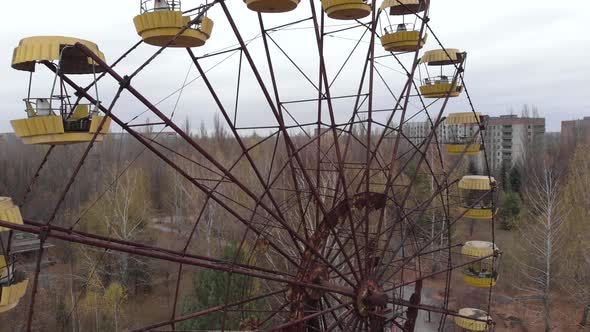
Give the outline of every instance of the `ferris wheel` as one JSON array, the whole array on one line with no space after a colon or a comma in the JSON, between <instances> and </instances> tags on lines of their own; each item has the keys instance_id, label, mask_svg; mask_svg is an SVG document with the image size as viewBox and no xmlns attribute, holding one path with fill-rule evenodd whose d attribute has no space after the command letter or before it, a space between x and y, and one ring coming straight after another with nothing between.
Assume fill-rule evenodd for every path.
<instances>
[{"instance_id":1,"label":"ferris wheel","mask_svg":"<svg viewBox=\"0 0 590 332\"><path fill-rule=\"evenodd\" d=\"M500 249L495 245L496 182L490 175L482 139L487 117L475 111L464 78L468 53L444 46L430 25L430 0L279 0L209 1L194 8L175 0L141 0L138 13L128 13L141 40L114 62L109 62L96 44L82 39L55 36L24 38L15 50L11 67L29 73L29 90L24 99L26 118L11 121L16 135L26 144L49 146L27 192L34 196L35 182L53 151L75 143L83 147L81 155L72 157L75 166L46 221L23 220L16 198L0 198L1 271L0 313L15 308L30 293L25 324L31 330L41 261L30 278L18 270L17 255L11 252L11 237L14 230L39 234L42 242L52 238L178 264L174 303L167 320L136 326L137 331L174 329L180 322L221 314L220 329L287 331L492 331L494 326L491 315L492 287L497 284ZM80 218L57 222L56 216L91 151L116 126L129 134L201 194L185 241L176 250L134 242L76 230ZM137 86L141 74L172 52L198 73L198 88L185 83L179 93L192 96L192 109L213 109L229 132L224 147L236 153L229 160L209 144L198 140L167 110L152 101L162 97L158 92L143 93ZM179 293L183 271L189 267L221 272L228 292L217 305L190 312L181 312ZM199 237L199 227L213 204L224 213L215 223L235 223L236 252L231 257L187 250ZM152 49L151 56L129 73L121 73L116 66L133 55L139 47ZM173 132L189 148L178 151L141 128ZM30 83L43 71L54 78L44 97L31 96ZM454 230L469 219L482 229L477 238L457 234ZM99 100L106 76L119 84L111 101ZM120 111L118 102L125 92L144 108ZM477 159L484 165L481 174L466 174L465 163ZM475 304L457 296L461 288L484 299ZM229 295L244 278L257 285ZM230 84L220 76L234 71ZM217 48L216 36L230 43ZM147 111L152 121L138 122ZM80 84L77 76L83 76L92 84ZM412 126L422 120L421 130Z\"/></svg>"}]
</instances>

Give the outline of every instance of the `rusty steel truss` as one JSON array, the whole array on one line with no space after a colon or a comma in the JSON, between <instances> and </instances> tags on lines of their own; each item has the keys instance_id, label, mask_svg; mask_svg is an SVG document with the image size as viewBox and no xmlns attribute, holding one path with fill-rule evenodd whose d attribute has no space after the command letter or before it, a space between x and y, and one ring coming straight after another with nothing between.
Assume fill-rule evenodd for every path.
<instances>
[{"instance_id":1,"label":"rusty steel truss","mask_svg":"<svg viewBox=\"0 0 590 332\"><path fill-rule=\"evenodd\" d=\"M451 188L456 185L460 160L444 161L436 129L442 124L450 95L429 104L420 96L415 78L419 63L419 48L412 52L382 56L402 70L405 83L397 95L390 91L394 102L387 111L386 123L378 121L376 114L385 112L375 108L375 82L383 77L376 66L375 43L379 37L377 1L372 1L371 20L342 29L327 32L326 19L318 1L310 0L310 17L268 29L263 15L257 14L263 49L254 49L248 45L225 0L209 2L200 15L213 8L221 9L239 46L224 51L197 56L191 48L186 49L187 60L193 64L206 88L201 93L208 93L229 130L232 141L242 151L237 161L229 167L134 87L135 76L143 70L201 16L196 17L165 46L159 49L129 76L115 71L116 65L142 44L138 42L110 66L82 44L74 45L105 71L91 86L80 86L50 62L43 63L80 97L100 106L101 111L120 127L205 195L205 203L196 213L191 232L182 248L174 250L75 230L80 218L68 225L55 225L56 216L95 143L97 132L80 157L49 218L43 222L27 220L23 226L0 221L0 226L40 235L41 247L37 260L26 329L31 331L44 241L50 238L177 263L174 305L169 319L133 331L146 331L165 328L174 330L178 322L220 312L239 311L242 305L255 301L268 301L270 308L262 317L244 324L251 329L297 331L379 331L394 326L400 331L414 331L419 311L439 314L438 330L444 330L448 317L460 316L449 305L452 272L485 257L459 264L452 262L453 250L462 244L451 241L451 228L463 217L452 212L453 198ZM247 130L266 129L273 132L254 145L246 141L232 111L225 107L219 92L222 87L214 85L202 63L204 59L224 55L230 52L240 53L240 73L243 65L251 71L276 126L251 127ZM244 250L246 242L261 244L290 267L284 270L258 264L222 260L188 252L209 204L216 204L228 213L245 231L238 249ZM178 307L183 270L192 266L256 278L267 283L269 291L188 314L180 314ZM280 51L317 91L316 98L282 101L281 78L277 73L271 50L275 31L311 21L315 37L311 44L319 63L317 79L311 79L285 51ZM327 68L332 63L327 51L327 36L353 29L364 30L363 34L338 72L345 71L349 56L360 48L365 34L369 34L361 75L354 95L335 95ZM210 179L198 179L169 153L171 149L136 128L147 126L162 126L172 131L206 162L206 166L175 150L175 155L211 172ZM413 118L409 110L410 99L418 102L430 121L431 131L405 152L402 145L411 140L403 132L404 124ZM116 106L123 92L128 93L148 109L158 122L132 125L120 118ZM424 279L441 275L445 280L443 306L424 305L421 300ZM119 83L118 92L108 106L103 106L87 91L106 75ZM441 213L434 222L442 226L429 240L417 237L417 223L425 218L435 206ZM294 103L306 103L317 110L317 120L311 123L299 123L286 107ZM413 197L419 175L425 172L432 181L431 191L419 202ZM261 166L252 152L263 142L274 144L269 165ZM427 8L423 15L417 15L421 41L427 31L438 40L429 26L429 12ZM228 184L246 198L237 203L218 188ZM25 201L55 147L51 146L26 192ZM444 267L428 274L424 267L436 253ZM254 187L236 172L238 161L248 166ZM451 86L463 80L464 60L456 66ZM253 59L252 51L263 51L267 73ZM348 122L338 123L337 114L352 110ZM352 99L351 109L345 110L334 102ZM368 134L359 135L352 129L361 125ZM447 243L434 245L435 240L447 236ZM412 60L409 67L402 64L401 57ZM413 289L410 297L405 296L407 286ZM311 127L316 134L307 134Z\"/></svg>"}]
</instances>

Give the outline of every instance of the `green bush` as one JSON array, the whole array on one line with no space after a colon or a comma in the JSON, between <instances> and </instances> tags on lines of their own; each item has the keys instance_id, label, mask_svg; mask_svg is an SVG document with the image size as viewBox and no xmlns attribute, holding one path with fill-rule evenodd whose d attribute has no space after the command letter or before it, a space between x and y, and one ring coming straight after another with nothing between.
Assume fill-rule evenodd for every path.
<instances>
[{"instance_id":1,"label":"green bush","mask_svg":"<svg viewBox=\"0 0 590 332\"><path fill-rule=\"evenodd\" d=\"M66 326L68 318L68 310L65 303L60 299L55 309L55 318L58 323L62 326Z\"/></svg>"},{"instance_id":2,"label":"green bush","mask_svg":"<svg viewBox=\"0 0 590 332\"><path fill-rule=\"evenodd\" d=\"M500 220L500 224L502 229L508 230L512 230L516 226L521 210L522 203L519 195L515 192L505 192L500 195L500 207L498 213Z\"/></svg>"},{"instance_id":3,"label":"green bush","mask_svg":"<svg viewBox=\"0 0 590 332\"><path fill-rule=\"evenodd\" d=\"M182 303L182 308L183 314L190 314L205 309L225 304L227 298L227 303L239 301L256 295L257 289L255 281L252 277L232 273L229 289L227 288L228 284L228 272L213 270L203 270L193 276L193 287L192 294L183 298ZM184 330L217 330L222 328L221 323L224 315L223 311L218 311L198 318L180 322L179 327ZM237 263L246 263L247 259L243 248L236 260L237 247L234 245L229 245L225 247L221 260L232 262L235 258ZM238 330L241 321L250 317L231 312L225 312L224 330ZM259 307L259 303L255 301L240 307L246 309L255 309Z\"/></svg>"},{"instance_id":4,"label":"green bush","mask_svg":"<svg viewBox=\"0 0 590 332\"><path fill-rule=\"evenodd\" d=\"M512 192L520 193L521 191L522 184L521 175L517 167L513 167L510 172L509 175L510 188Z\"/></svg>"}]
</instances>

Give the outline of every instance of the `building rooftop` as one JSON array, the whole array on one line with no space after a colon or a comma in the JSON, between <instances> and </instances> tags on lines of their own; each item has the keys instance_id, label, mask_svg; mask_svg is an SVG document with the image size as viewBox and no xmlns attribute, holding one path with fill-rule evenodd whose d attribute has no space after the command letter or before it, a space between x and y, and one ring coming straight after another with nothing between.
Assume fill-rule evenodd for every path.
<instances>
[{"instance_id":1,"label":"building rooftop","mask_svg":"<svg viewBox=\"0 0 590 332\"><path fill-rule=\"evenodd\" d=\"M517 115L502 115L498 117L490 117L487 124L496 125L531 125L529 124L538 125L545 125L545 118L518 117Z\"/></svg>"}]
</instances>

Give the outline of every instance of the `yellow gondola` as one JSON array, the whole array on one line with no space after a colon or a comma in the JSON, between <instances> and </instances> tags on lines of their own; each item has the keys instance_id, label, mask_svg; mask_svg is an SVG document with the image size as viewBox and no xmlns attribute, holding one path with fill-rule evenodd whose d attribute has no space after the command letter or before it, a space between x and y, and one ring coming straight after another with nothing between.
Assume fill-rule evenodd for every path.
<instances>
[{"instance_id":1,"label":"yellow gondola","mask_svg":"<svg viewBox=\"0 0 590 332\"><path fill-rule=\"evenodd\" d=\"M244 0L250 10L257 12L264 13L279 13L288 12L293 10L297 7L301 0Z\"/></svg>"},{"instance_id":2,"label":"yellow gondola","mask_svg":"<svg viewBox=\"0 0 590 332\"><path fill-rule=\"evenodd\" d=\"M9 275L11 273L10 268L7 263L5 256L1 255L0 256L0 284L4 282L4 281Z\"/></svg>"},{"instance_id":3,"label":"yellow gondola","mask_svg":"<svg viewBox=\"0 0 590 332\"><path fill-rule=\"evenodd\" d=\"M13 202L11 198L7 197L0 197L0 220L11 223L16 224L23 225L23 220L19 208ZM4 227L0 227L0 232L5 232L10 230Z\"/></svg>"},{"instance_id":4,"label":"yellow gondola","mask_svg":"<svg viewBox=\"0 0 590 332\"><path fill-rule=\"evenodd\" d=\"M407 52L414 51L423 47L427 39L427 34L420 40L420 31L416 30L415 25L410 23L405 23L405 19L404 15L414 15L425 10L428 6L429 0L384 0L380 8L383 12L390 8L390 15L402 15L402 22L385 28L383 36L380 38L382 45L387 52Z\"/></svg>"},{"instance_id":5,"label":"yellow gondola","mask_svg":"<svg viewBox=\"0 0 590 332\"><path fill-rule=\"evenodd\" d=\"M344 20L354 20L363 18L367 16L371 13L371 7L366 0L322 0L322 6L327 16L333 19Z\"/></svg>"},{"instance_id":6,"label":"yellow gondola","mask_svg":"<svg viewBox=\"0 0 590 332\"><path fill-rule=\"evenodd\" d=\"M28 283L28 279L27 279L25 274L21 272L15 272L12 279L0 288L0 313L8 311L14 308L18 305L21 298L25 295Z\"/></svg>"},{"instance_id":7,"label":"yellow gondola","mask_svg":"<svg viewBox=\"0 0 590 332\"><path fill-rule=\"evenodd\" d=\"M469 264L463 272L463 278L466 283L472 286L484 288L487 288L495 286L498 279L497 267L493 265L499 261L492 258L498 249L493 243L482 241L469 241L463 245L461 253L471 260L475 260L486 257L485 259Z\"/></svg>"},{"instance_id":8,"label":"yellow gondola","mask_svg":"<svg viewBox=\"0 0 590 332\"><path fill-rule=\"evenodd\" d=\"M460 211L466 213L462 216L465 218L484 220L491 220L497 211L492 204L492 198L496 191L496 182L494 178L489 178L488 176L468 175L460 179L458 186L461 191L463 206Z\"/></svg>"},{"instance_id":9,"label":"yellow gondola","mask_svg":"<svg viewBox=\"0 0 590 332\"><path fill-rule=\"evenodd\" d=\"M458 155L465 153L465 155L478 155L480 152L482 147L480 142L473 137L482 122L483 122L484 118L480 113L465 112L463 113L453 113L449 114L445 121L447 126L448 136L445 143L446 149L449 154Z\"/></svg>"},{"instance_id":10,"label":"yellow gondola","mask_svg":"<svg viewBox=\"0 0 590 332\"><path fill-rule=\"evenodd\" d=\"M13 255L11 256L0 255L0 313L8 311L16 307L23 296L25 295L28 282L26 274L15 269L15 260ZM19 209L9 197L0 197L0 220L11 223L18 224L23 224L23 220ZM10 235L10 229L6 228L0 227L0 237L2 238L0 252L5 253L9 253L8 242Z\"/></svg>"},{"instance_id":11,"label":"yellow gondola","mask_svg":"<svg viewBox=\"0 0 590 332\"><path fill-rule=\"evenodd\" d=\"M26 144L45 144L56 145L89 142L99 129L101 123L103 123L96 140L101 141L108 131L110 126L110 119L99 116L97 105L81 104L70 104L70 97L62 94L55 95L52 90L48 97L38 98L31 98L29 89L29 95L24 99L27 118L10 121L15 133ZM104 61L104 56L96 44L85 40L70 37L52 36L42 36L22 39L13 54L12 65L14 69L31 72L31 80L37 63L58 61L59 71L64 74L95 74L104 70L73 46L77 43L84 44Z\"/></svg>"},{"instance_id":12,"label":"yellow gondola","mask_svg":"<svg viewBox=\"0 0 590 332\"><path fill-rule=\"evenodd\" d=\"M145 43L155 46L164 47L193 19L189 16L184 16L181 10L181 6L180 1L170 0L140 0L141 6L141 13L133 19L137 33L142 38ZM199 22L185 30L169 47L178 47L182 48L203 46L211 36L214 24L212 20L205 16L203 12L198 12L201 18Z\"/></svg>"},{"instance_id":13,"label":"yellow gondola","mask_svg":"<svg viewBox=\"0 0 590 332\"><path fill-rule=\"evenodd\" d=\"M471 331L479 332L484 331L488 331L489 327L491 323L491 318L488 313L483 310L471 308L464 308L459 310L458 314L463 317L458 316L454 318L454 324L466 330Z\"/></svg>"},{"instance_id":14,"label":"yellow gondola","mask_svg":"<svg viewBox=\"0 0 590 332\"><path fill-rule=\"evenodd\" d=\"M420 92L424 98L444 98L448 95L451 97L458 97L463 90L463 87L459 80L453 83L452 76L445 73L443 69L447 67L452 67L453 72L456 70L455 65L462 63L467 54L456 49L441 49L439 50L435 50L427 51L420 60L420 64L424 64L428 67L435 66L440 66L440 74L436 76L430 76L430 74L424 79L420 88Z\"/></svg>"}]
</instances>

